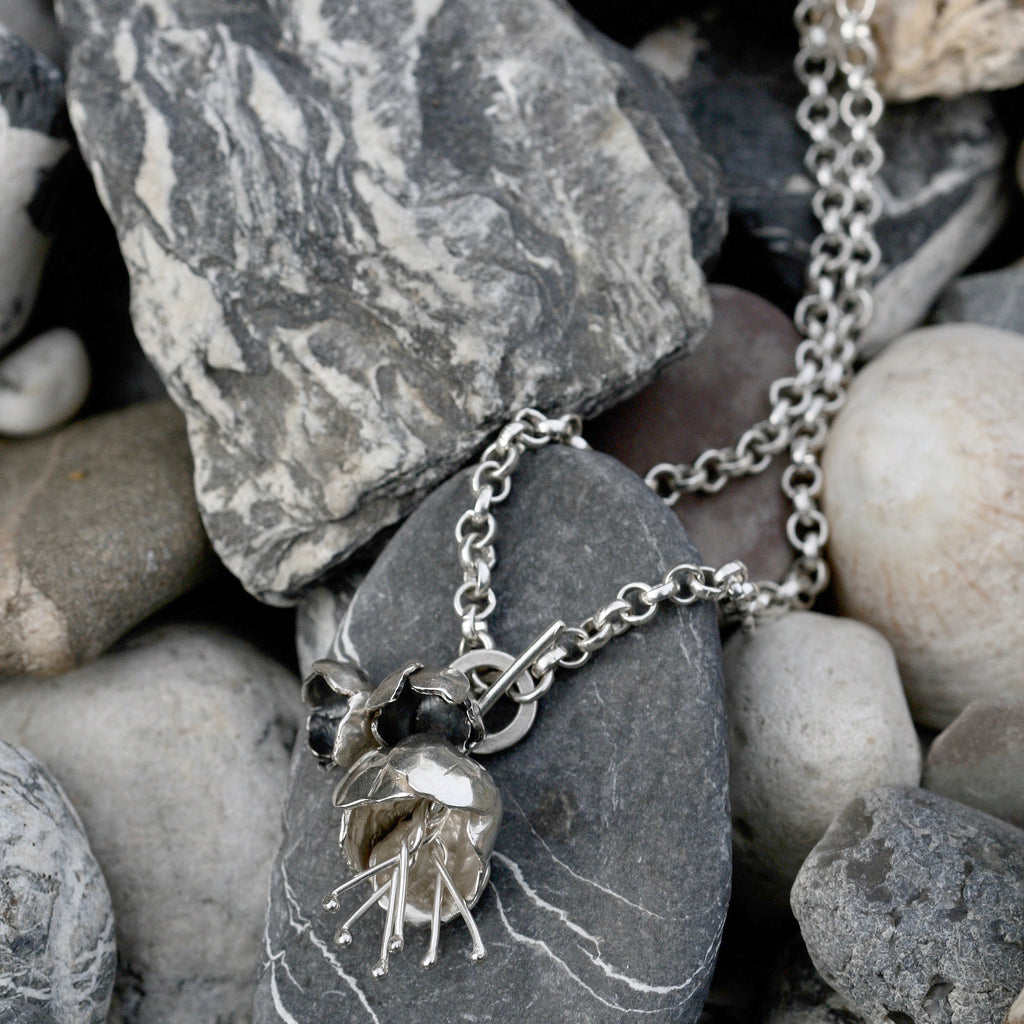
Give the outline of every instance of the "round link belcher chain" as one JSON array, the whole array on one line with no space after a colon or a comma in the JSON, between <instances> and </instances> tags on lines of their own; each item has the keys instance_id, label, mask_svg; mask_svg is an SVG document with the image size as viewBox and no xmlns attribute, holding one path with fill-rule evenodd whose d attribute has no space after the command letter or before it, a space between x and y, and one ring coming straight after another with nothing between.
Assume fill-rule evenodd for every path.
<instances>
[{"instance_id":1,"label":"round link belcher chain","mask_svg":"<svg viewBox=\"0 0 1024 1024\"><path fill-rule=\"evenodd\" d=\"M682 605L703 601L718 603L725 617L751 627L760 617L791 608L807 608L828 584L829 572L823 553L829 526L818 504L823 479L818 458L832 419L844 403L859 339L874 311L868 284L881 259L873 231L882 207L874 182L884 158L874 133L884 106L873 79L877 52L868 27L875 0L801 0L794 16L802 41L794 66L807 91L796 118L812 140L804 162L818 185L811 204L823 228L811 246L806 291L793 316L803 339L796 352L796 373L773 382L769 390L770 416L748 429L733 447L706 450L690 465L657 464L645 477L646 484L671 506L685 493L717 493L732 479L763 472L776 454L789 450L781 487L794 506L785 530L796 557L782 581L750 582L745 565L735 561L718 568L685 562L671 567L657 584L629 583L607 604L577 627L560 627L528 666L535 685L513 687L508 694L522 704L537 701L551 685L554 668L577 669L613 638L652 619L664 602ZM463 579L453 601L461 622L460 656L496 647L486 624L498 601L491 584L497 526L491 509L509 496L512 476L523 452L555 442L585 448L578 416L551 418L527 408L506 425L483 454L470 480L475 504L460 517L455 530ZM476 678L478 691L487 686Z\"/></svg>"}]
</instances>

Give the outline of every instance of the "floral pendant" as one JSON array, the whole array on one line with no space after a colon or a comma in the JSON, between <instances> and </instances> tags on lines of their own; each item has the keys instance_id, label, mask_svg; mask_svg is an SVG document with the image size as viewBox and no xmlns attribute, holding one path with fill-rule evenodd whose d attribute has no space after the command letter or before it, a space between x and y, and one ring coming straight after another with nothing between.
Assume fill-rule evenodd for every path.
<instances>
[{"instance_id":1,"label":"floral pendant","mask_svg":"<svg viewBox=\"0 0 1024 1024\"><path fill-rule=\"evenodd\" d=\"M466 753L485 736L483 720L467 676L455 668L431 669L412 662L374 688L365 674L351 664L322 659L304 683L303 698L314 707L308 721L310 746L324 767L340 767L345 773L334 790L334 805L342 811L339 840L343 856L355 874L323 898L324 910L338 912L344 895L366 883L371 891L336 931L335 942L345 947L351 943L353 925L377 904L385 913L379 960L372 970L375 977L387 974L390 955L404 948L405 925L431 925L424 967L437 960L441 924L461 915L471 935L473 960L483 959L486 951L471 912L488 882L491 855L501 818L502 798L488 771Z\"/></svg>"}]
</instances>

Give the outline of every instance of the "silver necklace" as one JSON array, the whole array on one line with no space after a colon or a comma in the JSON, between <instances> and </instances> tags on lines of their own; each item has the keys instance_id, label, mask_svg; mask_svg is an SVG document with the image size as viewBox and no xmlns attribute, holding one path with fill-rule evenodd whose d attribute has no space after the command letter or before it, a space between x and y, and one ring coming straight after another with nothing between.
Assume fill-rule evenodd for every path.
<instances>
[{"instance_id":1,"label":"silver necklace","mask_svg":"<svg viewBox=\"0 0 1024 1024\"><path fill-rule=\"evenodd\" d=\"M501 814L501 797L487 770L472 757L502 751L526 737L557 671L579 668L612 639L651 620L663 605L715 602L726 618L749 626L782 610L810 607L830 577L823 553L829 526L819 506L822 478L819 457L832 419L844 403L859 339L874 310L868 284L881 259L873 231L882 208L874 182L884 158L874 132L884 107L873 78L876 54L868 26L875 0L801 0L794 14L801 41L794 68L807 90L796 119L812 140L804 163L818 185L811 204L823 228L811 247L806 291L793 316L803 339L796 352L796 372L770 385L771 414L745 431L733 447L706 450L690 464L653 466L645 483L671 506L684 493L720 491L731 479L763 472L775 455L789 451L781 487L794 506L785 529L796 558L781 582L750 581L744 564L674 564L657 583L629 582L605 605L576 627L556 619L517 657L498 649L487 625L498 601L491 584L499 526L492 510L508 497L519 459L530 450L557 443L585 449L578 416L549 417L531 408L518 413L487 448L469 478L473 503L454 525L463 577L453 603L462 625L459 655L450 665L436 669L410 662L376 686L354 664L319 660L304 685L304 697L315 709L309 720L310 744L323 765L342 770L333 801L341 813L339 846L353 874L323 899L324 910L337 913L345 895L365 884L371 891L335 932L337 945L350 945L356 922L378 904L386 916L374 976L387 974L390 956L404 947L406 925L430 925L424 967L437 960L441 923L461 917L470 933L473 959L482 959L486 949L471 912L485 887ZM502 697L512 698L516 712L505 727L489 732L484 717Z\"/></svg>"}]
</instances>

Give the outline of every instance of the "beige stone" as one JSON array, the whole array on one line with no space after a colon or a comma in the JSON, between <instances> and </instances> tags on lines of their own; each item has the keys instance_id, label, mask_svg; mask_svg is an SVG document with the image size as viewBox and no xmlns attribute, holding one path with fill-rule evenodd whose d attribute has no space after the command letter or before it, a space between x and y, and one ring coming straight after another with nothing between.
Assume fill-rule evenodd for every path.
<instances>
[{"instance_id":1,"label":"beige stone","mask_svg":"<svg viewBox=\"0 0 1024 1024\"><path fill-rule=\"evenodd\" d=\"M1010 1008L1004 1020L1003 1024L1024 1024L1024 991L1022 991Z\"/></svg>"},{"instance_id":2,"label":"beige stone","mask_svg":"<svg viewBox=\"0 0 1024 1024\"><path fill-rule=\"evenodd\" d=\"M975 698L1024 695L1020 652L1024 643L1024 529L1024 336L979 325L941 325L913 332L895 342L861 372L851 388L848 404L836 421L824 455L824 508L831 524L830 554L842 613L874 625L893 645L915 719L929 726L944 727Z\"/></svg>"},{"instance_id":3,"label":"beige stone","mask_svg":"<svg viewBox=\"0 0 1024 1024\"><path fill-rule=\"evenodd\" d=\"M908 100L928 96L952 97L975 91L1009 88L1024 81L1024 2L1020 0L880 0L872 19L873 33L879 49L878 79L881 90L891 100Z\"/></svg>"}]
</instances>

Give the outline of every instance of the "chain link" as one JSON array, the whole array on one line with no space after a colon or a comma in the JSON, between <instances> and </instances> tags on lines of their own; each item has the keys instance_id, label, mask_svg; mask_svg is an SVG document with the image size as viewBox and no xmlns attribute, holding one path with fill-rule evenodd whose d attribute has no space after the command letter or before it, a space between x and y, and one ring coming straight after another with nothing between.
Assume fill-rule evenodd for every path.
<instances>
[{"instance_id":1,"label":"chain link","mask_svg":"<svg viewBox=\"0 0 1024 1024\"><path fill-rule=\"evenodd\" d=\"M691 563L674 565L657 584L627 583L614 599L576 627L567 627L553 645L536 657L529 670L540 683L526 696L514 690L509 695L521 703L538 700L550 687L554 668L578 669L615 637L650 620L663 604L687 605L703 601L718 603L726 619L751 627L759 618L790 608L808 608L828 583L829 571L824 555L829 526L819 504L822 476L818 457L833 417L844 404L858 342L874 311L868 284L881 259L873 231L882 207L874 182L884 157L874 133L884 107L873 78L877 54L868 26L875 0L800 0L794 18L802 39L794 70L807 89L796 118L811 140L804 164L816 183L812 204L822 228L811 247L806 292L796 307L794 321L803 338L795 355L795 374L775 380L769 390L771 415L745 431L733 447L706 450L690 464L658 464L645 477L646 484L671 506L685 493L718 493L730 480L764 471L774 456L788 449L789 460L780 485L793 506L785 532L797 556L781 582L750 582L745 565L733 561L719 568ZM585 448L579 416L549 418L535 409L524 409L507 424L483 454L470 479L474 505L459 518L455 532L464 581L455 593L454 607L461 620L460 654L496 646L487 625L497 603L491 584L497 526L491 510L508 497L514 472L524 451L558 443Z\"/></svg>"}]
</instances>

